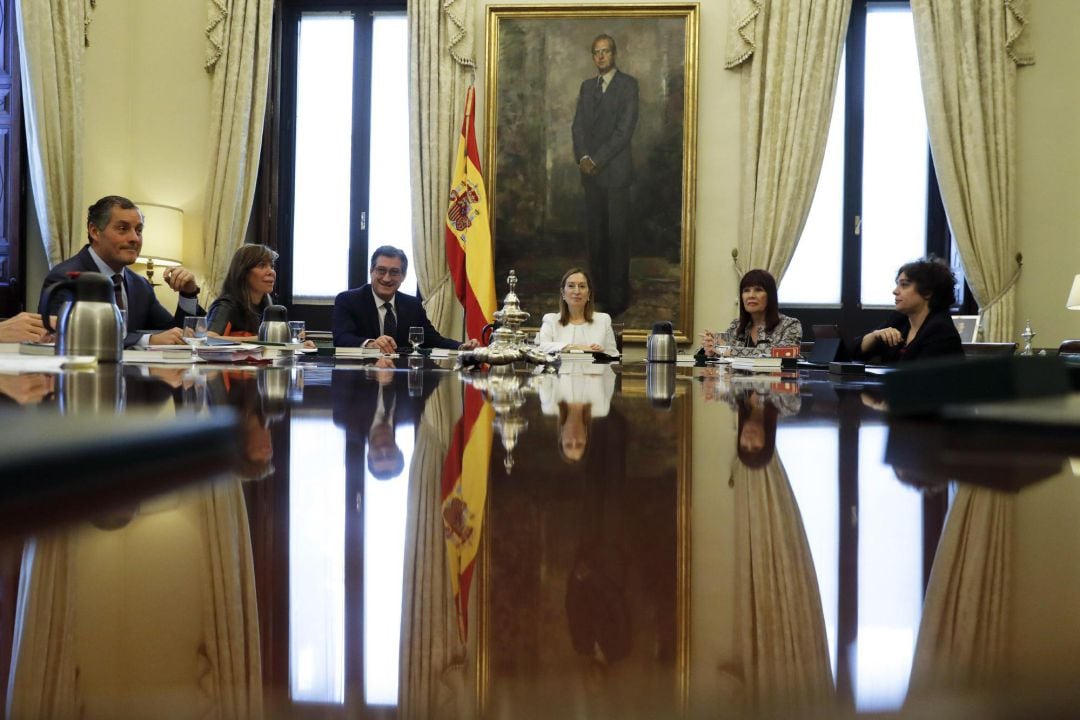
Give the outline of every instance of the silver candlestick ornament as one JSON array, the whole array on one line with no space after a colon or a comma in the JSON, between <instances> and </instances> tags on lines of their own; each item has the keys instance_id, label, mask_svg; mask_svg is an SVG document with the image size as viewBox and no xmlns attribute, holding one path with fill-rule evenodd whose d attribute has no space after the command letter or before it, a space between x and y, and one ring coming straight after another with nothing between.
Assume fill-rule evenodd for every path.
<instances>
[{"instance_id":1,"label":"silver candlestick ornament","mask_svg":"<svg viewBox=\"0 0 1080 720\"><path fill-rule=\"evenodd\" d=\"M459 354L456 365L457 369L466 368L478 368L485 364L492 366L510 364L517 361L521 361L542 367L546 370L554 372L561 362L559 354L555 352L546 353L526 342L525 334L519 328L531 315L522 309L516 292L517 278L514 270L510 270L507 280L510 289L504 299L502 310L493 313L498 327L493 331L490 345Z\"/></svg>"},{"instance_id":2,"label":"silver candlestick ornament","mask_svg":"<svg viewBox=\"0 0 1080 720\"><path fill-rule=\"evenodd\" d=\"M1030 319L1026 320L1026 325L1020 336L1024 339L1024 346L1021 354L1027 356L1033 355L1032 340L1036 334L1032 329Z\"/></svg>"}]
</instances>

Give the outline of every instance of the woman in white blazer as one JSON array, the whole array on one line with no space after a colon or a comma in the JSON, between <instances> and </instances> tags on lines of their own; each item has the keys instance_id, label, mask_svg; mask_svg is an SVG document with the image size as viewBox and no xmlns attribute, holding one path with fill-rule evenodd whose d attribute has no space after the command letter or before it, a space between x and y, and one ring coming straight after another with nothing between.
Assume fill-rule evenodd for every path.
<instances>
[{"instance_id":1,"label":"woman in white blazer","mask_svg":"<svg viewBox=\"0 0 1080 720\"><path fill-rule=\"evenodd\" d=\"M601 352L613 356L619 356L609 314L593 310L591 295L591 279L586 271L580 268L572 268L564 274L560 286L560 313L546 313L536 341L544 351L572 351Z\"/></svg>"}]
</instances>

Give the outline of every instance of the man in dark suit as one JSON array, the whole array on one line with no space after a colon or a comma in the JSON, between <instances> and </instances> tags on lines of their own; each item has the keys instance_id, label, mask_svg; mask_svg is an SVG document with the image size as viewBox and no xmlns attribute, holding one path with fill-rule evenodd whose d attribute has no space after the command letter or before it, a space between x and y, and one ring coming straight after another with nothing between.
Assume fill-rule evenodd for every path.
<instances>
[{"instance_id":1,"label":"man in dark suit","mask_svg":"<svg viewBox=\"0 0 1080 720\"><path fill-rule=\"evenodd\" d=\"M396 352L398 347L409 347L408 335L410 326L424 327L424 347L435 347L447 349L471 349L479 344L472 338L463 343L441 336L432 325L419 299L413 296L397 292L406 275L408 262L403 250L390 246L381 246L374 251L370 265L370 283L338 294L333 308L332 325L334 344L339 347L375 347L387 354Z\"/></svg>"},{"instance_id":2,"label":"man in dark suit","mask_svg":"<svg viewBox=\"0 0 1080 720\"><path fill-rule=\"evenodd\" d=\"M117 304L127 312L127 326L130 330L125 337L125 347L140 345L183 345L181 326L185 317L204 314L197 302L199 288L192 272L182 267L167 268L163 276L165 283L180 294L176 313L169 313L156 298L153 288L145 278L127 269L140 256L143 239L143 214L133 202L121 196L105 196L89 208L87 224L88 244L75 256L56 265L45 278L38 308L44 311L45 291L55 283L67 279L72 272L99 272L111 277L117 288ZM47 311L54 316L63 302L72 298L68 292L52 293ZM140 333L142 329L162 331L157 333Z\"/></svg>"},{"instance_id":3,"label":"man in dark suit","mask_svg":"<svg viewBox=\"0 0 1080 720\"><path fill-rule=\"evenodd\" d=\"M623 312L629 305L629 240L632 184L634 177L631 143L638 116L638 85L636 79L616 69L616 44L612 37L601 34L592 43L592 55L598 74L583 81L580 88L572 129L574 155L581 174L586 206L586 228L589 256L589 268L595 282L594 295L599 308L613 315Z\"/></svg>"}]
</instances>

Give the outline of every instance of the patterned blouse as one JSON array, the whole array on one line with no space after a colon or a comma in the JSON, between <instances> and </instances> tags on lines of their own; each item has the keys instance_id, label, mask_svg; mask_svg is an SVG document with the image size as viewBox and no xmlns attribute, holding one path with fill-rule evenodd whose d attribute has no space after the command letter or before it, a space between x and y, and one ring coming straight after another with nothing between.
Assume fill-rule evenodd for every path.
<instances>
[{"instance_id":1,"label":"patterned blouse","mask_svg":"<svg viewBox=\"0 0 1080 720\"><path fill-rule=\"evenodd\" d=\"M759 330L757 344L752 339L748 328L741 334L737 334L738 319L733 320L727 330L731 343L733 356L743 357L769 355L772 347L791 346L799 347L802 340L802 330L801 323L798 319L780 314L778 323L771 332L763 328Z\"/></svg>"}]
</instances>

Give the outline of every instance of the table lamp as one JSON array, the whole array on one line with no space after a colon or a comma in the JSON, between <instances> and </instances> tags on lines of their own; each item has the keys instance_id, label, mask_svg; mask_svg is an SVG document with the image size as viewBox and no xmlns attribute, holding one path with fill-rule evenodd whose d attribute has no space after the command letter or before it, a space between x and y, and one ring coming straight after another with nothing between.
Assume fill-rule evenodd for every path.
<instances>
[{"instance_id":1,"label":"table lamp","mask_svg":"<svg viewBox=\"0 0 1080 720\"><path fill-rule=\"evenodd\" d=\"M1066 303L1066 307L1071 310L1080 310L1080 274L1077 274L1074 278L1070 292Z\"/></svg>"},{"instance_id":2,"label":"table lamp","mask_svg":"<svg viewBox=\"0 0 1080 720\"><path fill-rule=\"evenodd\" d=\"M153 287L162 284L154 282L154 272L157 267L176 267L182 265L183 249L183 211L179 208L147 202L135 202L144 216L144 238L143 255L137 258L136 263L146 264L146 276Z\"/></svg>"}]
</instances>

